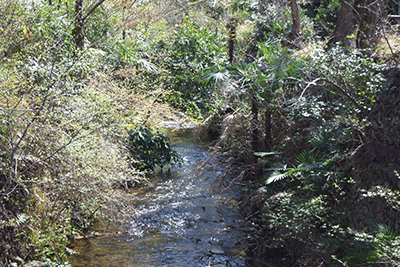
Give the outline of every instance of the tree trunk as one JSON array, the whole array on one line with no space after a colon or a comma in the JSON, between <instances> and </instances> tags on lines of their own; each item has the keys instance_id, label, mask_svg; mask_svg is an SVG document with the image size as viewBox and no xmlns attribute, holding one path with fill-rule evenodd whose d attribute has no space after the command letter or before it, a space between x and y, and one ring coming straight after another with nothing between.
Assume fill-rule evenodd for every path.
<instances>
[{"instance_id":1,"label":"tree trunk","mask_svg":"<svg viewBox=\"0 0 400 267\"><path fill-rule=\"evenodd\" d=\"M75 3L75 16L74 23L75 23L73 31L73 36L75 43L76 49L82 49L84 46L84 33L83 26L84 22L82 13L83 1L84 0L76 0Z\"/></svg>"},{"instance_id":2,"label":"tree trunk","mask_svg":"<svg viewBox=\"0 0 400 267\"><path fill-rule=\"evenodd\" d=\"M333 37L329 40L329 44L333 45L337 43L341 43L347 47L356 48L356 42L355 37L357 34L358 28L358 24L354 17L354 10L355 0L343 0L341 8L334 32Z\"/></svg>"},{"instance_id":3,"label":"tree trunk","mask_svg":"<svg viewBox=\"0 0 400 267\"><path fill-rule=\"evenodd\" d=\"M250 128L251 134L251 143L252 153L250 156L250 161L252 164L254 168L254 175L253 180L256 181L261 177L262 173L262 165L258 164L258 159L254 154L254 152L261 152L262 150L261 142L260 138L259 123L258 114L259 116L259 105L257 102L256 96L252 90L250 94L251 100L251 130Z\"/></svg>"},{"instance_id":4,"label":"tree trunk","mask_svg":"<svg viewBox=\"0 0 400 267\"><path fill-rule=\"evenodd\" d=\"M234 55L234 44L236 36L236 23L237 23L235 18L231 18L228 23L226 27L228 30L229 37L228 38L228 59L230 63L233 63Z\"/></svg>"},{"instance_id":5,"label":"tree trunk","mask_svg":"<svg viewBox=\"0 0 400 267\"><path fill-rule=\"evenodd\" d=\"M383 22L386 17L386 8L389 0L343 0L341 9L332 38L329 41L328 45L332 46L338 43L351 48L375 48L379 38L378 31Z\"/></svg>"},{"instance_id":6,"label":"tree trunk","mask_svg":"<svg viewBox=\"0 0 400 267\"><path fill-rule=\"evenodd\" d=\"M74 27L73 32L72 32L75 43L77 49L83 49L84 45L84 23L85 21L88 17L90 15L94 12L96 8L100 6L105 0L100 0L95 4L91 7L85 16L83 16L83 0L76 0L75 3L75 12Z\"/></svg>"},{"instance_id":7,"label":"tree trunk","mask_svg":"<svg viewBox=\"0 0 400 267\"><path fill-rule=\"evenodd\" d=\"M299 8L296 0L289 0L289 2L291 9L291 14L293 23L292 25L291 38L295 43L297 45L300 39L300 30L301 22Z\"/></svg>"},{"instance_id":8,"label":"tree trunk","mask_svg":"<svg viewBox=\"0 0 400 267\"><path fill-rule=\"evenodd\" d=\"M123 19L122 17L123 23L122 38L124 41L126 38L126 29L125 25L126 23L125 19L126 20L125 16L127 3L126 4L126 0L124 0L123 3L123 13L122 15Z\"/></svg>"},{"instance_id":9,"label":"tree trunk","mask_svg":"<svg viewBox=\"0 0 400 267\"><path fill-rule=\"evenodd\" d=\"M379 41L379 28L384 22L387 16L387 12L388 0L368 0L365 6L358 5L365 12L359 13L363 14L362 20L360 23L360 29L358 33L357 43L357 47L362 48L368 48L375 47Z\"/></svg>"}]
</instances>

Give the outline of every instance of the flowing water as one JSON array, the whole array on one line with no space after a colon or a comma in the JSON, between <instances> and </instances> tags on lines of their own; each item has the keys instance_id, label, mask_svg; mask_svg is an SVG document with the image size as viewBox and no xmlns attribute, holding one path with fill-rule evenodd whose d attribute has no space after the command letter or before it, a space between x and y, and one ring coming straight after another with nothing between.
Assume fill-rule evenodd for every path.
<instances>
[{"instance_id":1,"label":"flowing water","mask_svg":"<svg viewBox=\"0 0 400 267\"><path fill-rule=\"evenodd\" d=\"M105 235L77 240L72 248L80 254L70 256L69 261L73 266L184 266L245 266L246 236L245 232L246 226L239 213L237 205L238 191L233 189L222 193L219 186L219 178L225 167L206 160L210 157L205 147L193 143L184 132L176 131L170 136L174 143L174 148L184 157L185 163L180 167L173 168L169 175L160 176L152 181L153 185L137 191L127 205L127 217L123 234L115 235Z\"/></svg>"}]
</instances>

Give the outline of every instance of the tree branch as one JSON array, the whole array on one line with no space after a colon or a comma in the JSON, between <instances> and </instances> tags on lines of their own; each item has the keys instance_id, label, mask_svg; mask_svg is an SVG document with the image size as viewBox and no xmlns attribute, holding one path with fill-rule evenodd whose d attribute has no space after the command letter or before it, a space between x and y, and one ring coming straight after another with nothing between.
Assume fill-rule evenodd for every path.
<instances>
[{"instance_id":1,"label":"tree branch","mask_svg":"<svg viewBox=\"0 0 400 267\"><path fill-rule=\"evenodd\" d=\"M82 19L83 22L87 19L89 15L93 13L97 7L101 5L105 0L99 0L96 4L92 6L88 12Z\"/></svg>"}]
</instances>

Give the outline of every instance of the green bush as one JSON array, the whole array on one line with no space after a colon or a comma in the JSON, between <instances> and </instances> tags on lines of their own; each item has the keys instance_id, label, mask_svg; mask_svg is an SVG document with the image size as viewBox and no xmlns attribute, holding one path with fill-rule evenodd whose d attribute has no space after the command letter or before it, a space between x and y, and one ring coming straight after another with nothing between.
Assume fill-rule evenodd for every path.
<instances>
[{"instance_id":1,"label":"green bush","mask_svg":"<svg viewBox=\"0 0 400 267\"><path fill-rule=\"evenodd\" d=\"M226 44L221 35L211 31L212 24L202 26L195 23L188 17L185 17L176 29L175 36L169 40L163 40L158 42L152 46L153 51L151 51L154 63L160 66L163 71L162 78L166 87L172 91L168 94L163 96L163 100L172 105L172 106L188 113L194 117L201 118L202 113L207 112L208 104L213 96L212 88L209 87L203 76L209 70L227 63L227 58L225 48Z\"/></svg>"},{"instance_id":2,"label":"green bush","mask_svg":"<svg viewBox=\"0 0 400 267\"><path fill-rule=\"evenodd\" d=\"M135 128L129 131L129 151L130 153L132 166L140 170L150 169L153 170L157 166L161 168L167 165L175 165L180 163L182 159L180 155L175 151L171 147L170 141L168 137L159 132L153 134L149 128L143 126Z\"/></svg>"}]
</instances>

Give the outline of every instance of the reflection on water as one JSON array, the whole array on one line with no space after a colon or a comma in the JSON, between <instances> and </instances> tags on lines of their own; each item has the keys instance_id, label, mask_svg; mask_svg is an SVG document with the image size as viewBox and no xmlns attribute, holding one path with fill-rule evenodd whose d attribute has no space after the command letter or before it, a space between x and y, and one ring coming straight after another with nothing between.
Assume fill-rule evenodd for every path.
<instances>
[{"instance_id":1,"label":"reflection on water","mask_svg":"<svg viewBox=\"0 0 400 267\"><path fill-rule=\"evenodd\" d=\"M127 206L128 217L125 224L126 231L123 235L93 237L76 241L74 248L80 254L71 256L68 261L74 266L245 266L245 241L244 226L236 206L236 201L232 196L235 192L222 193L218 190L217 181L223 167L211 164L201 165L208 157L206 149L200 146L194 145L188 138L173 134L172 139L175 143L175 149L185 158L185 163L180 167L172 169L170 176L160 177L154 182L153 186L138 192Z\"/></svg>"}]
</instances>

